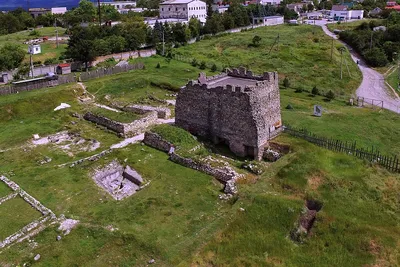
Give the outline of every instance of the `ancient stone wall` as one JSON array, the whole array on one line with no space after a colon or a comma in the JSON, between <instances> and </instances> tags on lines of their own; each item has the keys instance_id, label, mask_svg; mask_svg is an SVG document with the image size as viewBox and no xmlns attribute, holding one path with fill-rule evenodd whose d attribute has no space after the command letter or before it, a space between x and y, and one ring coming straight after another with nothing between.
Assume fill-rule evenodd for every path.
<instances>
[{"instance_id":1,"label":"ancient stone wall","mask_svg":"<svg viewBox=\"0 0 400 267\"><path fill-rule=\"evenodd\" d=\"M165 152L168 152L172 144L162 138L161 136L155 133L151 132L146 132L144 138L143 142L147 145L149 146Z\"/></svg>"},{"instance_id":2,"label":"ancient stone wall","mask_svg":"<svg viewBox=\"0 0 400 267\"><path fill-rule=\"evenodd\" d=\"M171 112L170 109L162 107L157 107L141 105L130 105L122 108L123 110L140 114L145 114L152 111L156 111L159 119L167 119L171 116Z\"/></svg>"},{"instance_id":3,"label":"ancient stone wall","mask_svg":"<svg viewBox=\"0 0 400 267\"><path fill-rule=\"evenodd\" d=\"M134 135L142 132L146 130L150 126L156 123L158 117L156 111L147 112L147 116L138 120L136 120L131 123L123 123L112 120L106 117L89 112L84 115L84 119L95 123L103 126L115 132L120 133L124 135Z\"/></svg>"}]
</instances>

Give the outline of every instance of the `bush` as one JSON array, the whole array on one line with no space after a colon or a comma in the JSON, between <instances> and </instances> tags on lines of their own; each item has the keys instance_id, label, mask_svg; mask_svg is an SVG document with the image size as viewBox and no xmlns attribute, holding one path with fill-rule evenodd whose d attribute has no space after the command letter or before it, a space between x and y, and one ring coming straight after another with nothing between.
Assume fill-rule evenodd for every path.
<instances>
[{"instance_id":1,"label":"bush","mask_svg":"<svg viewBox=\"0 0 400 267\"><path fill-rule=\"evenodd\" d=\"M314 86L311 92L313 95L319 95L320 94L319 89L315 86Z\"/></svg>"},{"instance_id":2,"label":"bush","mask_svg":"<svg viewBox=\"0 0 400 267\"><path fill-rule=\"evenodd\" d=\"M296 89L295 92L296 93L301 93L305 90L301 87L300 87Z\"/></svg>"},{"instance_id":3,"label":"bush","mask_svg":"<svg viewBox=\"0 0 400 267\"><path fill-rule=\"evenodd\" d=\"M156 69L157 67L159 69L161 67L160 64L161 63L157 63Z\"/></svg>"},{"instance_id":4,"label":"bush","mask_svg":"<svg viewBox=\"0 0 400 267\"><path fill-rule=\"evenodd\" d=\"M289 103L286 107L286 109L293 109L293 106L290 104Z\"/></svg>"},{"instance_id":5,"label":"bush","mask_svg":"<svg viewBox=\"0 0 400 267\"><path fill-rule=\"evenodd\" d=\"M290 87L290 82L288 78L286 76L283 81L283 86L286 88Z\"/></svg>"},{"instance_id":6,"label":"bush","mask_svg":"<svg viewBox=\"0 0 400 267\"><path fill-rule=\"evenodd\" d=\"M44 63L46 65L56 64L58 61L56 58L49 58L45 60Z\"/></svg>"},{"instance_id":7,"label":"bush","mask_svg":"<svg viewBox=\"0 0 400 267\"><path fill-rule=\"evenodd\" d=\"M375 48L369 49L364 53L364 56L366 60L368 63L369 64L374 67L380 67L385 66L388 64L388 60L387 57L384 52L381 48L373 47Z\"/></svg>"},{"instance_id":8,"label":"bush","mask_svg":"<svg viewBox=\"0 0 400 267\"><path fill-rule=\"evenodd\" d=\"M327 94L326 92L326 98L330 100L333 100L335 97L335 95L333 91L331 90L329 90Z\"/></svg>"},{"instance_id":9,"label":"bush","mask_svg":"<svg viewBox=\"0 0 400 267\"><path fill-rule=\"evenodd\" d=\"M38 31L34 29L35 30L32 30L29 34L29 36L38 36L36 37L40 36L40 35L39 31Z\"/></svg>"},{"instance_id":10,"label":"bush","mask_svg":"<svg viewBox=\"0 0 400 267\"><path fill-rule=\"evenodd\" d=\"M211 68L212 73L213 72L217 71L217 67L216 64L213 64Z\"/></svg>"},{"instance_id":11,"label":"bush","mask_svg":"<svg viewBox=\"0 0 400 267\"><path fill-rule=\"evenodd\" d=\"M196 59L193 59L191 63L192 66L195 67L199 64L198 63Z\"/></svg>"},{"instance_id":12,"label":"bush","mask_svg":"<svg viewBox=\"0 0 400 267\"><path fill-rule=\"evenodd\" d=\"M206 65L205 61L202 61L200 64L199 68L202 70L206 69Z\"/></svg>"},{"instance_id":13,"label":"bush","mask_svg":"<svg viewBox=\"0 0 400 267\"><path fill-rule=\"evenodd\" d=\"M180 88L172 85L172 84L165 82L160 82L158 83L154 82L150 82L150 85L156 87L170 91L177 92L181 91L180 90Z\"/></svg>"}]
</instances>

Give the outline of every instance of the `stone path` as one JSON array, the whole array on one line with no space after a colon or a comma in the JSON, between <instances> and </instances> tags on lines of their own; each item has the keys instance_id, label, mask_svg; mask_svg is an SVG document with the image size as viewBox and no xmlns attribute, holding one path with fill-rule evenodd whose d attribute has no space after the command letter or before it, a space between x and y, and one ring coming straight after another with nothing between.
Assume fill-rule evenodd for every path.
<instances>
[{"instance_id":1,"label":"stone path","mask_svg":"<svg viewBox=\"0 0 400 267\"><path fill-rule=\"evenodd\" d=\"M345 43L339 40L342 44L349 48L353 61L356 62L359 60L358 66L363 76L362 83L356 91L357 96L371 99L383 101L383 106L384 108L395 112L400 114L400 99L395 93L391 94L388 88L385 84L385 80L383 75L369 67L363 59L350 47ZM338 38L334 33L330 32L326 25L318 25L321 26L326 35L338 40Z\"/></svg>"}]
</instances>

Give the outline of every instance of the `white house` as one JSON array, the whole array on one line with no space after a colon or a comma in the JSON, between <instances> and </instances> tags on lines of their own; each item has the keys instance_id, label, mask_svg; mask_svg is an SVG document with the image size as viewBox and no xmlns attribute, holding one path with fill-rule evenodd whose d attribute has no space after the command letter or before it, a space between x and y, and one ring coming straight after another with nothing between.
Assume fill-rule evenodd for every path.
<instances>
[{"instance_id":1,"label":"white house","mask_svg":"<svg viewBox=\"0 0 400 267\"><path fill-rule=\"evenodd\" d=\"M109 5L113 6L118 10L133 8L137 7L136 6L136 1L115 1L111 2L100 2L100 5ZM98 5L96 1L96 6Z\"/></svg>"},{"instance_id":2,"label":"white house","mask_svg":"<svg viewBox=\"0 0 400 267\"><path fill-rule=\"evenodd\" d=\"M260 24L266 26L270 26L284 24L284 17L282 16L267 16L263 17L254 17L253 20L253 24Z\"/></svg>"},{"instance_id":3,"label":"white house","mask_svg":"<svg viewBox=\"0 0 400 267\"><path fill-rule=\"evenodd\" d=\"M67 8L65 7L54 7L52 8L51 9L51 14L65 14L67 12Z\"/></svg>"},{"instance_id":4,"label":"white house","mask_svg":"<svg viewBox=\"0 0 400 267\"><path fill-rule=\"evenodd\" d=\"M282 1L283 0L257 0L257 4L258 3L262 5L280 5Z\"/></svg>"},{"instance_id":5,"label":"white house","mask_svg":"<svg viewBox=\"0 0 400 267\"><path fill-rule=\"evenodd\" d=\"M207 10L206 3L202 1L198 0L171 0L160 3L159 10L161 19L166 19L170 18L190 20L190 18L197 18L200 22L205 23L207 15Z\"/></svg>"},{"instance_id":6,"label":"white house","mask_svg":"<svg viewBox=\"0 0 400 267\"><path fill-rule=\"evenodd\" d=\"M330 17L331 17L335 20L339 21L343 20L358 19L363 19L364 11L362 10L348 10L348 7L343 5L333 5L330 13Z\"/></svg>"},{"instance_id":7,"label":"white house","mask_svg":"<svg viewBox=\"0 0 400 267\"><path fill-rule=\"evenodd\" d=\"M41 48L40 44L31 44L33 45L29 45L28 50L28 54L32 54L33 55L42 53L41 52Z\"/></svg>"}]
</instances>

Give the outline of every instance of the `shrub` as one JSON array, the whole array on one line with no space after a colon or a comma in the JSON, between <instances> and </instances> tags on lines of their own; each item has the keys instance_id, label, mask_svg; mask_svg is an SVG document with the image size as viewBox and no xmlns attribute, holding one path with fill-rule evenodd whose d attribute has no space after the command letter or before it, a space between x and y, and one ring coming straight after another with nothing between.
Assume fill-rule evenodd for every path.
<instances>
[{"instance_id":1,"label":"shrub","mask_svg":"<svg viewBox=\"0 0 400 267\"><path fill-rule=\"evenodd\" d=\"M49 65L57 63L59 61L55 58L49 58L45 60L44 63L45 65Z\"/></svg>"},{"instance_id":2,"label":"shrub","mask_svg":"<svg viewBox=\"0 0 400 267\"><path fill-rule=\"evenodd\" d=\"M286 109L293 109L293 106L290 104L289 103L286 107Z\"/></svg>"},{"instance_id":3,"label":"shrub","mask_svg":"<svg viewBox=\"0 0 400 267\"><path fill-rule=\"evenodd\" d=\"M216 64L213 64L211 68L212 73L213 72L217 71L217 67Z\"/></svg>"},{"instance_id":4,"label":"shrub","mask_svg":"<svg viewBox=\"0 0 400 267\"><path fill-rule=\"evenodd\" d=\"M196 59L193 59L191 63L192 66L195 67L199 64L198 63Z\"/></svg>"},{"instance_id":5,"label":"shrub","mask_svg":"<svg viewBox=\"0 0 400 267\"><path fill-rule=\"evenodd\" d=\"M205 61L202 61L200 64L199 68L202 70L204 70L206 68L206 64Z\"/></svg>"},{"instance_id":6,"label":"shrub","mask_svg":"<svg viewBox=\"0 0 400 267\"><path fill-rule=\"evenodd\" d=\"M326 92L326 98L330 100L333 100L335 97L335 95L333 91L331 90L329 90L327 94Z\"/></svg>"},{"instance_id":7,"label":"shrub","mask_svg":"<svg viewBox=\"0 0 400 267\"><path fill-rule=\"evenodd\" d=\"M301 87L298 87L295 91L295 93L301 93L305 90Z\"/></svg>"},{"instance_id":8,"label":"shrub","mask_svg":"<svg viewBox=\"0 0 400 267\"><path fill-rule=\"evenodd\" d=\"M172 84L165 82L160 82L158 83L154 82L150 82L150 85L156 87L170 91L179 92L180 88L172 85Z\"/></svg>"},{"instance_id":9,"label":"shrub","mask_svg":"<svg viewBox=\"0 0 400 267\"><path fill-rule=\"evenodd\" d=\"M159 69L161 67L160 64L161 63L157 63L156 69L157 67Z\"/></svg>"},{"instance_id":10,"label":"shrub","mask_svg":"<svg viewBox=\"0 0 400 267\"><path fill-rule=\"evenodd\" d=\"M283 81L283 86L286 88L290 87L290 82L288 78L286 76Z\"/></svg>"},{"instance_id":11,"label":"shrub","mask_svg":"<svg viewBox=\"0 0 400 267\"><path fill-rule=\"evenodd\" d=\"M315 85L312 89L311 93L314 95L319 95L320 94L319 90Z\"/></svg>"},{"instance_id":12,"label":"shrub","mask_svg":"<svg viewBox=\"0 0 400 267\"><path fill-rule=\"evenodd\" d=\"M374 47L374 48L367 50L364 54L364 56L366 60L368 63L369 64L374 67L380 67L384 66L388 64L388 60L387 57L384 52L381 48Z\"/></svg>"},{"instance_id":13,"label":"shrub","mask_svg":"<svg viewBox=\"0 0 400 267\"><path fill-rule=\"evenodd\" d=\"M39 31L38 31L34 29L35 30L32 30L29 34L29 36L39 36L40 35Z\"/></svg>"}]
</instances>

